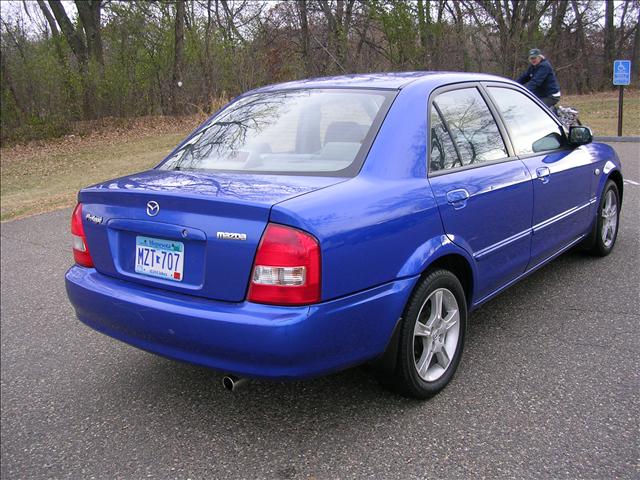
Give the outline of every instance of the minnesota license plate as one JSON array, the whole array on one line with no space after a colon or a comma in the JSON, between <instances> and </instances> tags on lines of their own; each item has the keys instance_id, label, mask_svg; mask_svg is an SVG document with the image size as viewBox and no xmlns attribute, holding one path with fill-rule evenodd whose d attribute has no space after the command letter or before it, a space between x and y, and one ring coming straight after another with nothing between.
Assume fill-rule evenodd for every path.
<instances>
[{"instance_id":1,"label":"minnesota license plate","mask_svg":"<svg viewBox=\"0 0 640 480\"><path fill-rule=\"evenodd\" d=\"M183 277L184 253L184 243L141 236L137 236L136 241L135 264L135 272L141 274L152 276L174 281L182 281Z\"/></svg>"}]
</instances>

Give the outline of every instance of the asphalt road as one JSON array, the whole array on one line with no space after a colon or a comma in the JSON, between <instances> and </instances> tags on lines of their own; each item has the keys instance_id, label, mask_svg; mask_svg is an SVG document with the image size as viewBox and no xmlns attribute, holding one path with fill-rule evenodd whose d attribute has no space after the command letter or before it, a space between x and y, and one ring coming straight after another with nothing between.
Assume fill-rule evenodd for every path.
<instances>
[{"instance_id":1,"label":"asphalt road","mask_svg":"<svg viewBox=\"0 0 640 480\"><path fill-rule=\"evenodd\" d=\"M469 478L492 477L554 478L638 478L640 474L640 365L640 147L636 142L614 145L623 159L625 176L637 184L626 183L618 245L610 256L601 260L570 252L473 313L462 365L450 387L429 402L410 401L387 392L362 368L307 382L285 383L254 382L234 395L222 390L219 373L157 357L98 334L77 321L64 293L63 274L71 262L68 209L2 224L1 231L1 478L62 478Z\"/></svg>"}]
</instances>

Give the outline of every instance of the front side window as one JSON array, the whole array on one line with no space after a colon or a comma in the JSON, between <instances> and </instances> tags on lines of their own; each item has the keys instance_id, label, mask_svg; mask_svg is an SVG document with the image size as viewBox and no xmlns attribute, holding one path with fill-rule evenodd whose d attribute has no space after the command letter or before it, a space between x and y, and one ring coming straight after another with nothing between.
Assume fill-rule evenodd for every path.
<instances>
[{"instance_id":1,"label":"front side window","mask_svg":"<svg viewBox=\"0 0 640 480\"><path fill-rule=\"evenodd\" d=\"M487 105L478 90L474 87L446 92L437 96L433 102L431 115L432 121L432 132L445 131L450 134L455 146L457 158L451 160L451 155L445 151L447 157L444 162L440 162L441 168L445 169L460 166L471 166L508 157L505 145L496 123ZM438 170L438 162L434 162L434 145L432 136L432 145L431 170ZM441 115L442 128L433 120L437 114ZM446 134L440 136L445 139L442 144L446 144ZM436 147L436 156L441 154Z\"/></svg>"},{"instance_id":2,"label":"front side window","mask_svg":"<svg viewBox=\"0 0 640 480\"><path fill-rule=\"evenodd\" d=\"M359 154L379 124L393 97L393 92L381 91L308 89L304 90L270 92L254 94L235 102L210 121L207 125L159 167L163 169L249 172L351 175L357 173Z\"/></svg>"},{"instance_id":3,"label":"front side window","mask_svg":"<svg viewBox=\"0 0 640 480\"><path fill-rule=\"evenodd\" d=\"M490 93L506 124L510 131L516 155L524 155L557 149L562 146L563 136L560 128L540 106L522 93L508 88L498 87L488 87Z\"/></svg>"}]
</instances>

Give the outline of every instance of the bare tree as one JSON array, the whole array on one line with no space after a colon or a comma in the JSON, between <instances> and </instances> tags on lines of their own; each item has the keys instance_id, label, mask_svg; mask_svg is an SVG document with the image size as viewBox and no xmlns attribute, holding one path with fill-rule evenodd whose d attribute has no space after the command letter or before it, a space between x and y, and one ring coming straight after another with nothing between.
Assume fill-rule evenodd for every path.
<instances>
[{"instance_id":1,"label":"bare tree","mask_svg":"<svg viewBox=\"0 0 640 480\"><path fill-rule=\"evenodd\" d=\"M428 56L428 50L431 45L430 44L429 32L431 20L430 9L430 0L418 0L417 5L418 29L421 48L421 56L425 64L424 66L427 70L430 66L427 60Z\"/></svg>"},{"instance_id":2,"label":"bare tree","mask_svg":"<svg viewBox=\"0 0 640 480\"><path fill-rule=\"evenodd\" d=\"M50 28L52 37L54 41L58 60L63 67L67 68L67 63L66 59L62 50L60 34L54 17L44 1L45 0L36 0Z\"/></svg>"},{"instance_id":3,"label":"bare tree","mask_svg":"<svg viewBox=\"0 0 640 480\"><path fill-rule=\"evenodd\" d=\"M577 50L584 54L586 49L587 41L586 37L584 16L587 11L587 9L580 10L580 8L577 0L571 0L571 4L576 21ZM591 82L592 73L586 62L578 62L577 88L579 93L591 90L592 86L592 80Z\"/></svg>"},{"instance_id":4,"label":"bare tree","mask_svg":"<svg viewBox=\"0 0 640 480\"><path fill-rule=\"evenodd\" d=\"M563 32L564 21L567 13L569 2L565 1L561 1L555 2L551 5L551 22L548 30L546 34L546 43L552 50L556 50Z\"/></svg>"},{"instance_id":5,"label":"bare tree","mask_svg":"<svg viewBox=\"0 0 640 480\"><path fill-rule=\"evenodd\" d=\"M37 0L38 5L43 13L51 30L53 37L58 37L59 33L55 20L49 9L44 1L45 0Z\"/></svg>"},{"instance_id":6,"label":"bare tree","mask_svg":"<svg viewBox=\"0 0 640 480\"><path fill-rule=\"evenodd\" d=\"M69 46L73 52L81 68L85 71L88 61L87 49L84 34L80 27L75 27L69 18L60 0L49 0L49 4L55 18L66 39ZM87 74L83 70L82 74Z\"/></svg>"},{"instance_id":7,"label":"bare tree","mask_svg":"<svg viewBox=\"0 0 640 480\"><path fill-rule=\"evenodd\" d=\"M347 41L352 21L353 9L355 0L336 0L335 3L330 0L318 0L318 4L326 19L327 25L328 48L335 62L340 69L344 71L348 69L349 65L349 58L348 54Z\"/></svg>"},{"instance_id":8,"label":"bare tree","mask_svg":"<svg viewBox=\"0 0 640 480\"><path fill-rule=\"evenodd\" d=\"M310 42L310 36L308 18L308 0L300 0L295 3L300 25L300 31L302 55L304 64L304 68L306 76L312 76L312 64Z\"/></svg>"},{"instance_id":9,"label":"bare tree","mask_svg":"<svg viewBox=\"0 0 640 480\"><path fill-rule=\"evenodd\" d=\"M175 19L174 42L174 52L173 71L172 86L171 90L172 94L172 112L177 113L180 108L180 93L182 86L184 63L184 33L185 11L185 4L184 0L176 0L175 5Z\"/></svg>"},{"instance_id":10,"label":"bare tree","mask_svg":"<svg viewBox=\"0 0 640 480\"><path fill-rule=\"evenodd\" d=\"M640 9L639 7L637 21L635 25L635 29L633 45L632 50L632 65L633 73L632 77L637 82L640 75L640 13Z\"/></svg>"},{"instance_id":11,"label":"bare tree","mask_svg":"<svg viewBox=\"0 0 640 480\"><path fill-rule=\"evenodd\" d=\"M455 2L446 2L445 5L454 21L456 38L458 44L461 48L462 54L463 71L470 71L471 67L471 60L469 50L466 44L467 40L465 25L464 20L465 20L465 16L462 10L461 2L453 1Z\"/></svg>"},{"instance_id":12,"label":"bare tree","mask_svg":"<svg viewBox=\"0 0 640 480\"><path fill-rule=\"evenodd\" d=\"M603 64L602 87L606 87L611 81L613 69L612 71L612 66L615 55L615 35L614 12L614 4L613 0L605 0L605 21L604 34L603 57Z\"/></svg>"},{"instance_id":13,"label":"bare tree","mask_svg":"<svg viewBox=\"0 0 640 480\"><path fill-rule=\"evenodd\" d=\"M23 106L19 96L17 95L12 76L6 64L5 55L0 51L0 74L2 78L2 89L7 88L13 101L16 108L16 112L18 119L18 121L23 122L26 115L25 107Z\"/></svg>"},{"instance_id":14,"label":"bare tree","mask_svg":"<svg viewBox=\"0 0 640 480\"><path fill-rule=\"evenodd\" d=\"M101 12L102 0L76 0L75 3L83 30L85 34L88 57L96 62L101 70L104 66L103 47L101 37Z\"/></svg>"},{"instance_id":15,"label":"bare tree","mask_svg":"<svg viewBox=\"0 0 640 480\"><path fill-rule=\"evenodd\" d=\"M638 0L277 0L269 2L250 0L161 0L129 2L118 0L74 0L76 8L72 14L69 1L51 0L22 1L23 8L8 15L4 10L0 23L2 66L2 83L0 87L3 131L25 132L35 120L46 127L39 131L62 131L74 120L110 115L137 115L197 112L205 113L218 108L219 100L260 85L303 77L351 72L422 69L477 70L512 77L525 67L528 48L540 47L554 65L564 93L587 92L610 87L612 58L632 58L634 83L638 77L640 49L640 4Z\"/></svg>"},{"instance_id":16,"label":"bare tree","mask_svg":"<svg viewBox=\"0 0 640 480\"><path fill-rule=\"evenodd\" d=\"M508 76L514 76L519 69L523 51L530 47L540 26L540 20L550 7L554 0L509 1L493 0L462 0L468 13L475 21L477 27L485 31L486 45L492 52L495 58L500 60L501 74ZM491 39L493 31L497 34L498 41L497 45Z\"/></svg>"},{"instance_id":17,"label":"bare tree","mask_svg":"<svg viewBox=\"0 0 640 480\"><path fill-rule=\"evenodd\" d=\"M81 25L76 27L69 18L60 0L49 0L49 6L63 34L77 61L81 77L83 89L83 113L86 118L95 118L97 102L95 90L96 89L94 76L90 70L89 59L94 60L98 67L100 75L103 70L104 63L100 31L100 16L101 0L76 1ZM45 15L50 22L50 16Z\"/></svg>"}]
</instances>

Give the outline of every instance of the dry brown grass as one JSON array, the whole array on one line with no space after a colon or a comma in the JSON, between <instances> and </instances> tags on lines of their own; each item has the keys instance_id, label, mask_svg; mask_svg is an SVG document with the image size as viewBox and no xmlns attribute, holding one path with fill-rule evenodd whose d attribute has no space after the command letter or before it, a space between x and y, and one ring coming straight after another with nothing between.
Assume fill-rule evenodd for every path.
<instances>
[{"instance_id":1,"label":"dry brown grass","mask_svg":"<svg viewBox=\"0 0 640 480\"><path fill-rule=\"evenodd\" d=\"M77 191L84 186L119 176L153 167L183 138L204 119L200 115L176 118L166 117L143 118L132 120L102 120L100 127L85 135L72 135L59 139L34 142L0 149L0 189L1 193L0 218L4 220L73 205L75 201Z\"/></svg>"},{"instance_id":2,"label":"dry brown grass","mask_svg":"<svg viewBox=\"0 0 640 480\"><path fill-rule=\"evenodd\" d=\"M591 127L595 135L602 136L617 136L618 100L618 91L611 91L584 95L562 96L561 105L574 107L579 110L579 117L583 125ZM625 89L624 95L623 136L640 136L640 89Z\"/></svg>"}]
</instances>

